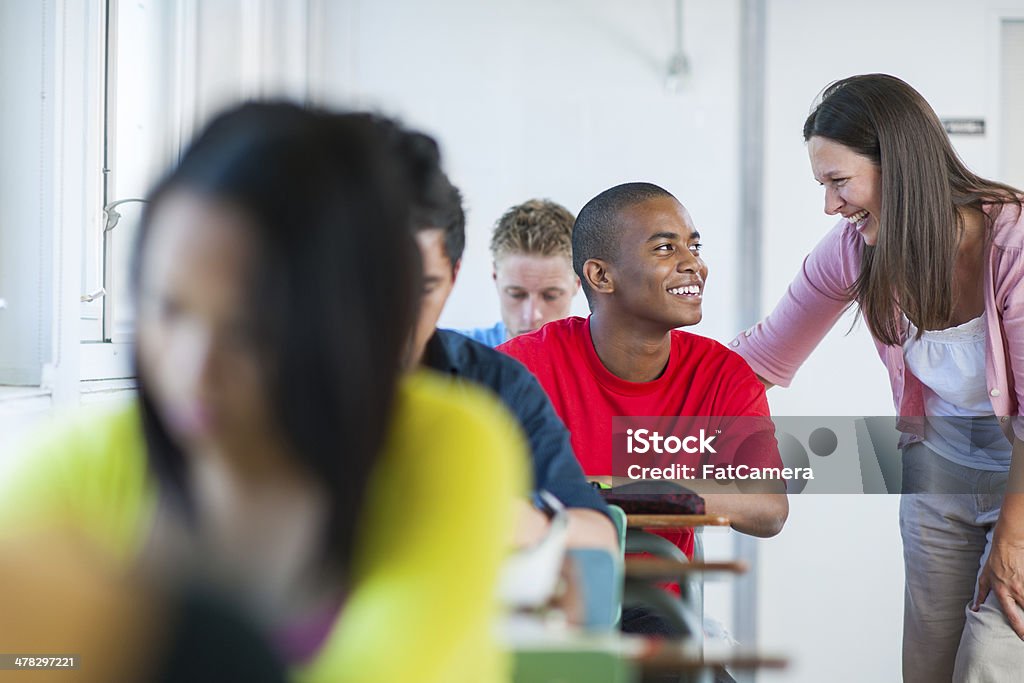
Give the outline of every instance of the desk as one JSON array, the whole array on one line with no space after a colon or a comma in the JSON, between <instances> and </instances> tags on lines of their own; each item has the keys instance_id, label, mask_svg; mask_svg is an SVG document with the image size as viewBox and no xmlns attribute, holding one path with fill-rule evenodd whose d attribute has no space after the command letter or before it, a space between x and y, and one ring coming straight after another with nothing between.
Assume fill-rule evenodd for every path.
<instances>
[{"instance_id":1,"label":"desk","mask_svg":"<svg viewBox=\"0 0 1024 683\"><path fill-rule=\"evenodd\" d=\"M788 663L786 659L780 656L764 655L754 652L740 649L731 649L695 656L688 642L660 639L647 641L645 650L631 660L644 671L651 673L696 673L728 667L733 670L784 669Z\"/></svg>"},{"instance_id":2,"label":"desk","mask_svg":"<svg viewBox=\"0 0 1024 683\"><path fill-rule=\"evenodd\" d=\"M748 569L747 563L736 561L714 562L697 561L693 562L684 562L672 559L656 557L626 557L625 562L625 579L657 581L663 581L679 579L688 574L724 573L729 574L744 574Z\"/></svg>"},{"instance_id":3,"label":"desk","mask_svg":"<svg viewBox=\"0 0 1024 683\"><path fill-rule=\"evenodd\" d=\"M730 526L730 520L724 516L712 514L693 515L635 514L627 514L627 529L649 529L672 530L689 529L707 526L726 527Z\"/></svg>"},{"instance_id":4,"label":"desk","mask_svg":"<svg viewBox=\"0 0 1024 683\"><path fill-rule=\"evenodd\" d=\"M726 667L734 670L777 669L786 668L787 662L783 657L763 654L742 649L724 648L714 652L704 653L699 643L691 639L664 639L633 635L611 634L596 636L586 636L569 632L557 632L512 643L516 661L515 683L545 683L584 680L595 683L623 683L637 680L640 673L674 673L699 680L701 676L708 677L712 671Z\"/></svg>"}]
</instances>

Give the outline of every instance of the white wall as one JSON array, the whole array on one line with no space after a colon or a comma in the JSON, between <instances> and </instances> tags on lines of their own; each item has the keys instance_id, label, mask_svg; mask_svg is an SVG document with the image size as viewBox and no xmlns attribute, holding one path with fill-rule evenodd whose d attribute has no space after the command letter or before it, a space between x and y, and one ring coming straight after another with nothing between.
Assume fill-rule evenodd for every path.
<instances>
[{"instance_id":1,"label":"white wall","mask_svg":"<svg viewBox=\"0 0 1024 683\"><path fill-rule=\"evenodd\" d=\"M738 2L686 2L684 41L693 69L692 87L678 95L667 93L662 80L673 48L673 3L667 0L627 2L579 0L510 2L461 0L425 2L399 0L385 3L356 2L330 5L323 23L338 40L326 42L323 89L329 102L378 106L439 137L451 177L465 194L468 211L468 245L459 279L441 325L465 326L491 324L499 317L487 247L494 222L510 206L535 196L549 197L576 212L598 192L622 181L645 180L663 185L688 206L702 235L710 271L702 332L726 340L734 333L736 221L735 188L738 175ZM575 311L587 311L581 295Z\"/></svg>"},{"instance_id":2,"label":"white wall","mask_svg":"<svg viewBox=\"0 0 1024 683\"><path fill-rule=\"evenodd\" d=\"M1013 21L1004 22L1001 33L1001 53L1000 58L1002 74L1001 85L1004 95L1002 99L1000 112L1002 120L1007 122L1024 120L1024 89L1020 89L1020 83L1024 82L1024 8ZM1008 125L1002 128L1003 146L998 165L1004 181L1016 187L1024 187L1024 127Z\"/></svg>"}]
</instances>

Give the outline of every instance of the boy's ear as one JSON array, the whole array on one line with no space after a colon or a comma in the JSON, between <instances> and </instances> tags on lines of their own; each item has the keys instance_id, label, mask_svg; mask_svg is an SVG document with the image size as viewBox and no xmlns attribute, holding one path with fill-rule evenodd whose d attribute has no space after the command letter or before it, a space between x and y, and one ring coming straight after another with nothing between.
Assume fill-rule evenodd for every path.
<instances>
[{"instance_id":1,"label":"boy's ear","mask_svg":"<svg viewBox=\"0 0 1024 683\"><path fill-rule=\"evenodd\" d=\"M453 278L452 276L453 284L456 280L461 266L461 256L455 263L452 269L453 273Z\"/></svg>"},{"instance_id":2,"label":"boy's ear","mask_svg":"<svg viewBox=\"0 0 1024 683\"><path fill-rule=\"evenodd\" d=\"M607 263L601 259L593 258L587 260L583 265L583 273L584 279L592 292L604 294L611 294L614 290L614 285L613 278Z\"/></svg>"}]
</instances>

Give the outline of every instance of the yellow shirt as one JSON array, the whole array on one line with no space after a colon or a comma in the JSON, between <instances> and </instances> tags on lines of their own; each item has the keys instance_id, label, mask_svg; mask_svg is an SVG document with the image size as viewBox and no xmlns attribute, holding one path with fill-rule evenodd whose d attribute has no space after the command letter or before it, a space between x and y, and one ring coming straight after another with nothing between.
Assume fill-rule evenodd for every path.
<instances>
[{"instance_id":1,"label":"yellow shirt","mask_svg":"<svg viewBox=\"0 0 1024 683\"><path fill-rule=\"evenodd\" d=\"M292 673L299 683L410 681L445 683L503 681L509 678L508 662L498 647L492 632L497 611L495 587L498 570L509 548L513 525L514 500L527 491L526 444L512 417L486 391L452 387L444 381L420 372L402 382L393 427L369 486L367 507L361 519L348 599L325 644L310 663ZM144 543L154 516L157 488L147 464L137 404L113 412L89 413L40 435L20 456L22 467L5 485L0 498L0 536L38 531L59 526L80 530L119 558L130 561Z\"/></svg>"}]
</instances>

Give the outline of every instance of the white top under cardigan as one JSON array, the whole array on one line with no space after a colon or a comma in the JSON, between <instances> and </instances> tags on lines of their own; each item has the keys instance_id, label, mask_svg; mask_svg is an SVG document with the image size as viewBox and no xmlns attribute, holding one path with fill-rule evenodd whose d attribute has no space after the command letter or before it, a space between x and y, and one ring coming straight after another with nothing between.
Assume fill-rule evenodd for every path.
<instances>
[{"instance_id":1,"label":"white top under cardigan","mask_svg":"<svg viewBox=\"0 0 1024 683\"><path fill-rule=\"evenodd\" d=\"M906 365L925 387L924 395L927 420L924 442L929 448L950 461L970 468L993 471L1009 470L1011 445L1004 435L994 414L986 382L985 366L986 324L982 315L961 325L941 330L928 330L917 340L917 328L907 320L908 336L903 346Z\"/></svg>"}]
</instances>

